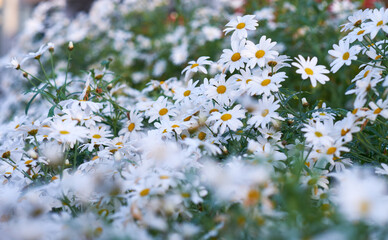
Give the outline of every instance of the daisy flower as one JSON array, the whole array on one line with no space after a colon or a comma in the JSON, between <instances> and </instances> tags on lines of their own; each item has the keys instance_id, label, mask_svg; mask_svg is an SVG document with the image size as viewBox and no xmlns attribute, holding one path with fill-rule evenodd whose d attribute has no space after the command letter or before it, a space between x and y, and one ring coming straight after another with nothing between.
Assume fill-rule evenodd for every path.
<instances>
[{"instance_id":1,"label":"daisy flower","mask_svg":"<svg viewBox=\"0 0 388 240\"><path fill-rule=\"evenodd\" d=\"M230 32L234 31L232 35L232 39L236 38L240 39L247 38L247 30L255 30L258 25L258 21L254 19L256 15L246 15L242 17L241 16L237 16L237 18L232 20L228 23L226 25L227 28L224 31L226 35Z\"/></svg>"},{"instance_id":2,"label":"daisy flower","mask_svg":"<svg viewBox=\"0 0 388 240\"><path fill-rule=\"evenodd\" d=\"M113 136L110 132L110 131L106 129L106 126L102 126L100 127L94 127L90 128L90 130L88 134L88 138L89 138L91 142L89 144L85 144L85 146L81 149L83 150L88 149L89 152L91 152L95 146L96 145L98 145L107 144L108 140L108 138Z\"/></svg>"},{"instance_id":3,"label":"daisy flower","mask_svg":"<svg viewBox=\"0 0 388 240\"><path fill-rule=\"evenodd\" d=\"M194 82L193 82L192 78L187 84L187 86L185 87L178 87L178 88L174 90L174 97L173 97L176 101L177 103L182 101L186 102L190 102L196 100L198 97L198 93L197 95L198 89L196 86L199 82L198 80Z\"/></svg>"},{"instance_id":4,"label":"daisy flower","mask_svg":"<svg viewBox=\"0 0 388 240\"><path fill-rule=\"evenodd\" d=\"M332 145L333 141L332 137L328 136L331 131L326 124L324 124L318 121L314 124L308 125L310 124L304 124L305 127L301 129L305 134L306 142L311 143L316 146L320 146L322 145L327 146Z\"/></svg>"},{"instance_id":5,"label":"daisy flower","mask_svg":"<svg viewBox=\"0 0 388 240\"><path fill-rule=\"evenodd\" d=\"M173 105L169 102L167 98L161 96L156 100L158 101L153 102L152 106L149 110L145 112L146 114L149 118L149 123L153 122L158 119L164 118L168 118L171 116L175 116L176 114L176 110Z\"/></svg>"},{"instance_id":6,"label":"daisy flower","mask_svg":"<svg viewBox=\"0 0 388 240\"><path fill-rule=\"evenodd\" d=\"M248 124L253 126L257 128L257 127L261 126L263 128L274 119L282 120L282 119L276 111L279 107L280 107L278 99L276 102L274 96L263 96L258 102L257 107L253 113L252 112L252 117L248 120Z\"/></svg>"},{"instance_id":7,"label":"daisy flower","mask_svg":"<svg viewBox=\"0 0 388 240\"><path fill-rule=\"evenodd\" d=\"M371 39L374 39L377 34L381 29L385 32L388 33L388 24L387 26L388 20L388 9L380 8L382 9L375 9L370 11L369 13L369 17L371 21L371 22L366 23L366 28L368 33L370 33Z\"/></svg>"},{"instance_id":8,"label":"daisy flower","mask_svg":"<svg viewBox=\"0 0 388 240\"><path fill-rule=\"evenodd\" d=\"M238 128L243 126L243 123L239 120L245 118L245 110L241 109L241 105L236 105L233 109L222 113L214 111L209 118L208 117L207 123L214 123L211 127L214 132L219 132L217 133L222 134L225 132L227 126L231 131L236 131Z\"/></svg>"},{"instance_id":9,"label":"daisy flower","mask_svg":"<svg viewBox=\"0 0 388 240\"><path fill-rule=\"evenodd\" d=\"M267 39L265 35L260 38L259 44L255 45L252 41L247 41L246 45L242 53L243 56L249 58L248 62L247 63L247 67L251 68L255 68L256 64L260 67L264 67L266 63L269 59L273 59L280 54L277 51L271 50L276 44L276 42L271 42L270 38Z\"/></svg>"},{"instance_id":10,"label":"daisy flower","mask_svg":"<svg viewBox=\"0 0 388 240\"><path fill-rule=\"evenodd\" d=\"M234 98L236 94L236 85L234 81L228 79L226 82L225 78L225 74L220 74L222 75L217 75L213 80L212 78L206 90L206 94L208 98L216 100L218 104L223 105L228 105Z\"/></svg>"},{"instance_id":11,"label":"daisy flower","mask_svg":"<svg viewBox=\"0 0 388 240\"><path fill-rule=\"evenodd\" d=\"M283 72L281 72L271 75L269 71L268 70L264 70L259 77L255 78L249 86L248 92L252 95L259 95L263 94L268 96L272 93L278 92L279 88L280 86L281 88L281 82L285 81L285 78L287 78L286 74Z\"/></svg>"},{"instance_id":12,"label":"daisy flower","mask_svg":"<svg viewBox=\"0 0 388 240\"><path fill-rule=\"evenodd\" d=\"M229 70L231 73L235 70L239 70L239 69L244 67L244 65L248 60L247 58L241 55L243 48L244 50L246 40L244 39L242 40L232 40L231 44L232 50L228 49L224 49L219 61L220 64L223 64L224 68L227 69L229 68Z\"/></svg>"},{"instance_id":13,"label":"daisy flower","mask_svg":"<svg viewBox=\"0 0 388 240\"><path fill-rule=\"evenodd\" d=\"M210 58L207 56L205 56L198 58L197 61L190 61L188 64L190 65L183 69L182 74L185 72L186 72L185 76L186 78L188 77L190 73L195 73L199 71L204 73L207 74L207 71L204 65L210 65L212 62L208 60L206 60Z\"/></svg>"},{"instance_id":14,"label":"daisy flower","mask_svg":"<svg viewBox=\"0 0 388 240\"><path fill-rule=\"evenodd\" d=\"M5 66L7 68L13 68L17 70L21 69L20 68L20 66L19 62L16 58L12 58L10 62L10 63Z\"/></svg>"},{"instance_id":15,"label":"daisy flower","mask_svg":"<svg viewBox=\"0 0 388 240\"><path fill-rule=\"evenodd\" d=\"M310 60L309 56L306 61L300 54L298 58L294 58L298 61L291 64L299 69L296 72L302 75L302 79L304 80L308 78L309 78L313 87L317 86L317 81L321 83L321 84L325 84L326 81L329 81L329 77L323 74L325 74L329 73L325 66L321 65L317 65L318 58L314 57Z\"/></svg>"},{"instance_id":16,"label":"daisy flower","mask_svg":"<svg viewBox=\"0 0 388 240\"><path fill-rule=\"evenodd\" d=\"M360 27L365 21L368 17L369 11L371 10L367 9L365 10L360 10L356 12L351 16L348 17L348 22L342 25L341 26L341 32L352 30L355 28Z\"/></svg>"},{"instance_id":17,"label":"daisy flower","mask_svg":"<svg viewBox=\"0 0 388 240\"><path fill-rule=\"evenodd\" d=\"M77 141L82 142L86 137L89 131L85 128L80 126L77 126L78 122L79 121L69 120L65 120L58 118L51 124L50 129L51 131L48 136L50 138L56 139L57 141L62 142L68 144L72 148Z\"/></svg>"},{"instance_id":18,"label":"daisy flower","mask_svg":"<svg viewBox=\"0 0 388 240\"><path fill-rule=\"evenodd\" d=\"M27 53L29 54L25 56L25 58L21 61L21 65L22 64L26 61L30 59L35 59L39 60L42 54L43 54L50 48L47 44L43 44L43 46L42 44L37 52L33 52Z\"/></svg>"},{"instance_id":19,"label":"daisy flower","mask_svg":"<svg viewBox=\"0 0 388 240\"><path fill-rule=\"evenodd\" d=\"M142 120L143 122L143 114L138 112L137 110L131 110L128 114L128 118L129 120L124 124L125 128L124 128L119 131L119 135L125 134L128 133L134 133L141 130L143 125Z\"/></svg>"},{"instance_id":20,"label":"daisy flower","mask_svg":"<svg viewBox=\"0 0 388 240\"><path fill-rule=\"evenodd\" d=\"M373 121L377 118L378 115L380 115L386 119L388 119L388 98L384 101L381 99L380 99L375 103L376 102L371 102L370 101L369 106L371 109L370 113L368 114L368 118Z\"/></svg>"},{"instance_id":21,"label":"daisy flower","mask_svg":"<svg viewBox=\"0 0 388 240\"><path fill-rule=\"evenodd\" d=\"M343 38L343 40L349 40L350 43L352 43L357 40L357 41L362 42L364 38L364 36L367 34L366 29L368 29L364 26L360 27L358 27L352 30L348 35Z\"/></svg>"},{"instance_id":22,"label":"daisy flower","mask_svg":"<svg viewBox=\"0 0 388 240\"><path fill-rule=\"evenodd\" d=\"M357 60L357 56L356 55L360 52L361 48L358 46L354 46L350 47L349 44L349 40L339 41L339 45L334 44L333 47L334 50L329 50L329 54L335 58L337 58L330 64L331 68L331 70L333 73L337 72L345 63L348 67L350 65L352 60Z\"/></svg>"},{"instance_id":23,"label":"daisy flower","mask_svg":"<svg viewBox=\"0 0 388 240\"><path fill-rule=\"evenodd\" d=\"M246 90L251 83L258 78L257 76L253 76L250 69L248 68L245 70L240 70L240 74L235 74L231 76L228 80L229 81L234 81L238 84L240 89L242 90Z\"/></svg>"}]
</instances>

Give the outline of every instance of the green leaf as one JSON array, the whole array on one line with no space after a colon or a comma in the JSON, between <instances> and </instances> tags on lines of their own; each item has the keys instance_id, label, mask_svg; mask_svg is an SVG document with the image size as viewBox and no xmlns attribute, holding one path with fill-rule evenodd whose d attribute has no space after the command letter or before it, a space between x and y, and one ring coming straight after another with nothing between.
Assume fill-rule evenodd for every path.
<instances>
[{"instance_id":1,"label":"green leaf","mask_svg":"<svg viewBox=\"0 0 388 240\"><path fill-rule=\"evenodd\" d=\"M49 109L48 116L48 117L52 117L54 115L54 111L56 107L56 105L54 105Z\"/></svg>"}]
</instances>

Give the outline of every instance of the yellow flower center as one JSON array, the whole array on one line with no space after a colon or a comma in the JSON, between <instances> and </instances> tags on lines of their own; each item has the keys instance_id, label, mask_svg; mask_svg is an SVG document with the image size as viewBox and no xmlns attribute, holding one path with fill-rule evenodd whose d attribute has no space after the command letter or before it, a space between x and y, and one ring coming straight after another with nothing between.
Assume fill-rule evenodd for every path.
<instances>
[{"instance_id":1,"label":"yellow flower center","mask_svg":"<svg viewBox=\"0 0 388 240\"><path fill-rule=\"evenodd\" d=\"M237 24L236 28L239 29L243 29L246 25L246 24L242 22L238 24Z\"/></svg>"},{"instance_id":2,"label":"yellow flower center","mask_svg":"<svg viewBox=\"0 0 388 240\"><path fill-rule=\"evenodd\" d=\"M171 126L173 127L171 128L179 128L179 125L175 124Z\"/></svg>"},{"instance_id":3,"label":"yellow flower center","mask_svg":"<svg viewBox=\"0 0 388 240\"><path fill-rule=\"evenodd\" d=\"M63 130L59 132L61 133L59 134L65 135L70 134L70 132L65 130Z\"/></svg>"},{"instance_id":4,"label":"yellow flower center","mask_svg":"<svg viewBox=\"0 0 388 240\"><path fill-rule=\"evenodd\" d=\"M362 35L365 31L366 30L361 30L356 34L358 35Z\"/></svg>"},{"instance_id":5,"label":"yellow flower center","mask_svg":"<svg viewBox=\"0 0 388 240\"><path fill-rule=\"evenodd\" d=\"M351 129L341 129L341 136L345 136L350 130Z\"/></svg>"},{"instance_id":6,"label":"yellow flower center","mask_svg":"<svg viewBox=\"0 0 388 240\"><path fill-rule=\"evenodd\" d=\"M258 58L262 58L265 54L265 51L263 50L258 50L255 55L257 59Z\"/></svg>"},{"instance_id":7,"label":"yellow flower center","mask_svg":"<svg viewBox=\"0 0 388 240\"><path fill-rule=\"evenodd\" d=\"M221 85L217 87L217 92L220 94L224 94L226 91L226 86L222 85Z\"/></svg>"},{"instance_id":8,"label":"yellow flower center","mask_svg":"<svg viewBox=\"0 0 388 240\"><path fill-rule=\"evenodd\" d=\"M215 109L211 109L209 112L209 114L213 113L214 112L219 112L219 110L214 108Z\"/></svg>"},{"instance_id":9,"label":"yellow flower center","mask_svg":"<svg viewBox=\"0 0 388 240\"><path fill-rule=\"evenodd\" d=\"M345 60L345 61L349 59L350 55L349 52L347 52L343 54L343 60Z\"/></svg>"},{"instance_id":10,"label":"yellow flower center","mask_svg":"<svg viewBox=\"0 0 388 240\"><path fill-rule=\"evenodd\" d=\"M359 20L355 22L353 26L358 27L363 23L361 22L363 21Z\"/></svg>"},{"instance_id":11,"label":"yellow flower center","mask_svg":"<svg viewBox=\"0 0 388 240\"><path fill-rule=\"evenodd\" d=\"M338 149L335 147L331 147L327 150L327 154L330 155L334 153L336 153L334 152Z\"/></svg>"},{"instance_id":12,"label":"yellow flower center","mask_svg":"<svg viewBox=\"0 0 388 240\"><path fill-rule=\"evenodd\" d=\"M247 79L246 82L247 84L253 80L251 79Z\"/></svg>"},{"instance_id":13,"label":"yellow flower center","mask_svg":"<svg viewBox=\"0 0 388 240\"><path fill-rule=\"evenodd\" d=\"M235 62L241 59L241 57L240 53L236 52L238 53L234 53L231 58L232 61Z\"/></svg>"},{"instance_id":14,"label":"yellow flower center","mask_svg":"<svg viewBox=\"0 0 388 240\"><path fill-rule=\"evenodd\" d=\"M191 69L195 68L196 67L200 65L196 63L194 64L192 64Z\"/></svg>"},{"instance_id":15,"label":"yellow flower center","mask_svg":"<svg viewBox=\"0 0 388 240\"><path fill-rule=\"evenodd\" d=\"M367 77L370 72L370 70L367 70L364 74L364 78Z\"/></svg>"},{"instance_id":16,"label":"yellow flower center","mask_svg":"<svg viewBox=\"0 0 388 240\"><path fill-rule=\"evenodd\" d=\"M166 108L162 108L161 110L160 108L159 115L162 116L163 116L167 114L168 113L168 109Z\"/></svg>"},{"instance_id":17,"label":"yellow flower center","mask_svg":"<svg viewBox=\"0 0 388 240\"><path fill-rule=\"evenodd\" d=\"M203 132L200 132L198 135L198 139L203 140L205 139L207 134Z\"/></svg>"},{"instance_id":18,"label":"yellow flower center","mask_svg":"<svg viewBox=\"0 0 388 240\"><path fill-rule=\"evenodd\" d=\"M188 96L192 93L191 92L190 90L186 90L183 94L185 98L186 97Z\"/></svg>"},{"instance_id":19,"label":"yellow flower center","mask_svg":"<svg viewBox=\"0 0 388 240\"><path fill-rule=\"evenodd\" d=\"M320 132L316 131L315 134L316 137L321 137L324 135Z\"/></svg>"},{"instance_id":20,"label":"yellow flower center","mask_svg":"<svg viewBox=\"0 0 388 240\"><path fill-rule=\"evenodd\" d=\"M269 110L267 109L266 109L264 110L263 110L261 114L263 116L261 117L265 117L269 114Z\"/></svg>"},{"instance_id":21,"label":"yellow flower center","mask_svg":"<svg viewBox=\"0 0 388 240\"><path fill-rule=\"evenodd\" d=\"M161 175L160 178L161 179L169 179L169 176L165 175Z\"/></svg>"},{"instance_id":22,"label":"yellow flower center","mask_svg":"<svg viewBox=\"0 0 388 240\"><path fill-rule=\"evenodd\" d=\"M25 165L27 165L31 163L32 163L33 160L27 160L25 163Z\"/></svg>"},{"instance_id":23,"label":"yellow flower center","mask_svg":"<svg viewBox=\"0 0 388 240\"><path fill-rule=\"evenodd\" d=\"M376 26L380 26L383 25L383 21L382 20L380 21L376 24Z\"/></svg>"},{"instance_id":24,"label":"yellow flower center","mask_svg":"<svg viewBox=\"0 0 388 240\"><path fill-rule=\"evenodd\" d=\"M375 114L379 114L382 110L381 108L377 108L376 111L375 109L373 113Z\"/></svg>"},{"instance_id":25,"label":"yellow flower center","mask_svg":"<svg viewBox=\"0 0 388 240\"><path fill-rule=\"evenodd\" d=\"M313 75L314 73L312 69L310 68L305 68L305 72L309 75Z\"/></svg>"},{"instance_id":26,"label":"yellow flower center","mask_svg":"<svg viewBox=\"0 0 388 240\"><path fill-rule=\"evenodd\" d=\"M192 117L193 116L189 116L185 118L184 121L190 121Z\"/></svg>"},{"instance_id":27,"label":"yellow flower center","mask_svg":"<svg viewBox=\"0 0 388 240\"><path fill-rule=\"evenodd\" d=\"M128 126L128 131L131 132L134 130L135 126L135 124L134 123L130 123Z\"/></svg>"},{"instance_id":28,"label":"yellow flower center","mask_svg":"<svg viewBox=\"0 0 388 240\"><path fill-rule=\"evenodd\" d=\"M101 135L97 134L94 134L92 137L92 138L99 139L101 138Z\"/></svg>"},{"instance_id":29,"label":"yellow flower center","mask_svg":"<svg viewBox=\"0 0 388 240\"><path fill-rule=\"evenodd\" d=\"M370 211L370 207L371 207L369 202L365 201L362 201L360 205L360 210L362 214L366 214Z\"/></svg>"},{"instance_id":30,"label":"yellow flower center","mask_svg":"<svg viewBox=\"0 0 388 240\"><path fill-rule=\"evenodd\" d=\"M143 197L148 195L150 191L150 189L149 188L145 188L147 189L143 189L140 193L140 197L141 195Z\"/></svg>"},{"instance_id":31,"label":"yellow flower center","mask_svg":"<svg viewBox=\"0 0 388 240\"><path fill-rule=\"evenodd\" d=\"M271 80L270 79L266 79L262 81L261 84L262 86L266 86L271 83Z\"/></svg>"},{"instance_id":32,"label":"yellow flower center","mask_svg":"<svg viewBox=\"0 0 388 240\"><path fill-rule=\"evenodd\" d=\"M232 115L228 113L225 113L227 114L223 114L221 117L221 120L226 121L230 120L232 117Z\"/></svg>"}]
</instances>

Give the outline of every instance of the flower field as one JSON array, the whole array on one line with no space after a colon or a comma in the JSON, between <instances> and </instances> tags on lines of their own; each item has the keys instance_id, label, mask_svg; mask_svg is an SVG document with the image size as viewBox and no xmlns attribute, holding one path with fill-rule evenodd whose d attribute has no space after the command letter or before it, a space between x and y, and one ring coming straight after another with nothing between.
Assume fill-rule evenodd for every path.
<instances>
[{"instance_id":1,"label":"flower field","mask_svg":"<svg viewBox=\"0 0 388 240\"><path fill-rule=\"evenodd\" d=\"M383 2L338 0L274 1L238 1L96 0L89 11L70 16L66 14L66 1L46 1L37 6L15 45L1 60L4 67L0 79L0 239L172 239L387 239L388 235L388 49L388 12Z\"/></svg>"}]
</instances>

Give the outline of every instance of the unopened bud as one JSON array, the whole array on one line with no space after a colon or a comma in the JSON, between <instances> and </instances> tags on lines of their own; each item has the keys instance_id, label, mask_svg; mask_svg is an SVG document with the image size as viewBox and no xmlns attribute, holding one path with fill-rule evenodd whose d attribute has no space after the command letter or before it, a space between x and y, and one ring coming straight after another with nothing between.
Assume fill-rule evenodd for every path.
<instances>
[{"instance_id":1,"label":"unopened bud","mask_svg":"<svg viewBox=\"0 0 388 240\"><path fill-rule=\"evenodd\" d=\"M54 52L54 44L51 42L48 43L49 50L51 53Z\"/></svg>"},{"instance_id":2,"label":"unopened bud","mask_svg":"<svg viewBox=\"0 0 388 240\"><path fill-rule=\"evenodd\" d=\"M301 102L302 100L302 105L305 107L307 107L309 104L306 99L307 98L302 98Z\"/></svg>"},{"instance_id":3,"label":"unopened bud","mask_svg":"<svg viewBox=\"0 0 388 240\"><path fill-rule=\"evenodd\" d=\"M30 157L36 160L38 157L38 155L36 151L32 149L30 149L27 153Z\"/></svg>"},{"instance_id":4,"label":"unopened bud","mask_svg":"<svg viewBox=\"0 0 388 240\"><path fill-rule=\"evenodd\" d=\"M107 89L110 90L114 87L113 86L110 82L110 84L108 84Z\"/></svg>"},{"instance_id":5,"label":"unopened bud","mask_svg":"<svg viewBox=\"0 0 388 240\"><path fill-rule=\"evenodd\" d=\"M71 51L74 49L74 46L72 41L70 41L68 45L68 50Z\"/></svg>"},{"instance_id":6,"label":"unopened bud","mask_svg":"<svg viewBox=\"0 0 388 240\"><path fill-rule=\"evenodd\" d=\"M23 77L28 78L28 73L24 72L23 73Z\"/></svg>"}]
</instances>

